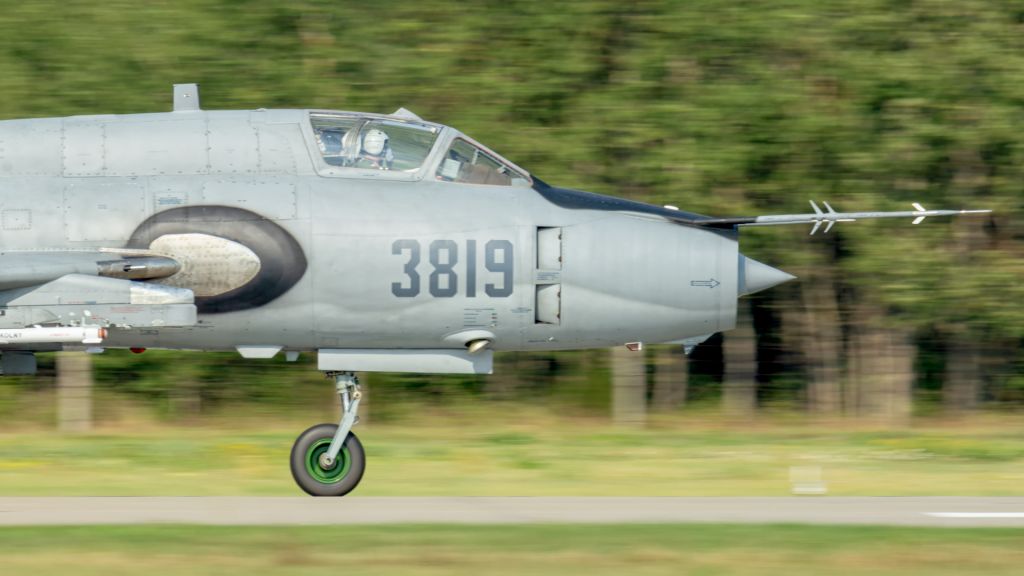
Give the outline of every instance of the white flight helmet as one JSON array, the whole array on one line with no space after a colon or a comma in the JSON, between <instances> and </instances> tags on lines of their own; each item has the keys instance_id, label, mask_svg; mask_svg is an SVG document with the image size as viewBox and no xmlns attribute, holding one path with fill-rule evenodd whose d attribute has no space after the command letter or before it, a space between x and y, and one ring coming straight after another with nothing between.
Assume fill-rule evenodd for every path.
<instances>
[{"instance_id":1,"label":"white flight helmet","mask_svg":"<svg viewBox=\"0 0 1024 576\"><path fill-rule=\"evenodd\" d=\"M387 146L389 138L383 131L376 129L370 129L364 134L363 139L362 148L365 153L374 156L381 156L384 152Z\"/></svg>"}]
</instances>

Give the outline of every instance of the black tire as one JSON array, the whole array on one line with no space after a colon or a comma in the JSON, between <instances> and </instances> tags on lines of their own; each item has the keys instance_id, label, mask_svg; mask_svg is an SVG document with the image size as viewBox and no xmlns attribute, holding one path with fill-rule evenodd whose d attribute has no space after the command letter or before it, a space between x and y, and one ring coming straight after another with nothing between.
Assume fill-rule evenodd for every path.
<instances>
[{"instance_id":1,"label":"black tire","mask_svg":"<svg viewBox=\"0 0 1024 576\"><path fill-rule=\"evenodd\" d=\"M336 424L319 424L308 429L299 435L292 448L290 460L291 474L301 489L312 496L342 496L352 491L359 483L365 470L365 455L363 447L357 437L351 431L342 445L342 449L334 465L328 471L319 466L319 454L326 451L338 428Z\"/></svg>"}]
</instances>

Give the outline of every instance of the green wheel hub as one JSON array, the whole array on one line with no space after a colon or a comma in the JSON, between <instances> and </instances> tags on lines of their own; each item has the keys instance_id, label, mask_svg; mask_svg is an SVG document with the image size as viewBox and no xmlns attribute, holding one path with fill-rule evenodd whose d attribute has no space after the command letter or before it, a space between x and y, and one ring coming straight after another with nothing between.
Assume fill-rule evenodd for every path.
<instances>
[{"instance_id":1,"label":"green wheel hub","mask_svg":"<svg viewBox=\"0 0 1024 576\"><path fill-rule=\"evenodd\" d=\"M342 449L331 467L323 468L320 463L320 457L328 451L332 438L327 437L317 440L310 446L306 453L305 462L306 469L310 476L319 483L328 484L334 484L343 480L347 475L351 467L351 460L347 446L343 444Z\"/></svg>"}]
</instances>

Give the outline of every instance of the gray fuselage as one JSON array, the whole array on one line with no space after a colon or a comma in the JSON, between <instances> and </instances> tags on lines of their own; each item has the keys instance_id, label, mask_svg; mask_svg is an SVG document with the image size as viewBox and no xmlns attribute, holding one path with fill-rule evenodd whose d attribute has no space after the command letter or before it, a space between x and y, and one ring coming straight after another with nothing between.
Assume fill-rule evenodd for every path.
<instances>
[{"instance_id":1,"label":"gray fuselage","mask_svg":"<svg viewBox=\"0 0 1024 576\"><path fill-rule=\"evenodd\" d=\"M307 110L262 110L238 112L199 111L0 122L0 245L4 252L54 250L132 250L155 252L173 240L173 256L195 266L174 285L195 290L199 314L195 327L114 327L105 346L226 349L242 346L279 346L286 350L461 348L482 337L499 350L573 349L645 342L679 341L733 328L737 297L743 290L735 232L704 229L671 221L663 208L551 188L536 180L505 185L447 182L434 176L450 142L467 137L440 125L431 152L420 170L389 174L383 171L339 169L324 162L317 149ZM226 244L202 243L211 237L231 239Z\"/></svg>"}]
</instances>

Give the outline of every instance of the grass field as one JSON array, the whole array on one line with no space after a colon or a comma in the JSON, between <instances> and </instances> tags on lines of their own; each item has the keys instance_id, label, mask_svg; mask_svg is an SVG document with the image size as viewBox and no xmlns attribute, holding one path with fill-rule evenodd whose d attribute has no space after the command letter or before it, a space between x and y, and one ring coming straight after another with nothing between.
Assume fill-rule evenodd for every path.
<instances>
[{"instance_id":1,"label":"grass field","mask_svg":"<svg viewBox=\"0 0 1024 576\"><path fill-rule=\"evenodd\" d=\"M538 409L510 408L506 410L431 410L428 417L356 427L368 453L368 469L357 495L781 495L791 493L791 467L819 469L831 495L1024 495L1024 421L1008 417L970 423L938 423L896 431L845 425L750 421L740 424L678 416L655 419L646 429L613 429L603 420L559 416ZM0 432L0 495L297 495L286 464L292 440L310 421L236 420L185 426L122 423L79 436L60 436L51 430L33 429Z\"/></svg>"},{"instance_id":2,"label":"grass field","mask_svg":"<svg viewBox=\"0 0 1024 576\"><path fill-rule=\"evenodd\" d=\"M375 575L566 574L608 575L715 574L796 576L829 574L872 575L1019 574L1024 560L1024 531L989 529L908 529L900 528L703 525L666 525L658 526L566 526L466 527L438 526L342 527L204 527L186 526L72 527L0 529L0 570L7 576L64 574L108 576L116 574L204 575L245 574L334 575L342 573Z\"/></svg>"}]
</instances>

